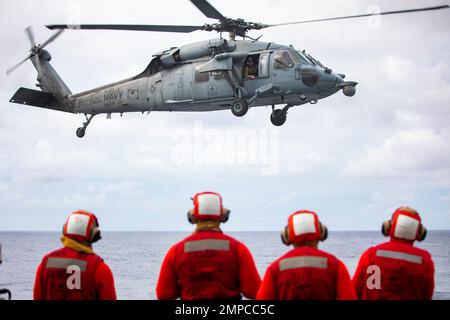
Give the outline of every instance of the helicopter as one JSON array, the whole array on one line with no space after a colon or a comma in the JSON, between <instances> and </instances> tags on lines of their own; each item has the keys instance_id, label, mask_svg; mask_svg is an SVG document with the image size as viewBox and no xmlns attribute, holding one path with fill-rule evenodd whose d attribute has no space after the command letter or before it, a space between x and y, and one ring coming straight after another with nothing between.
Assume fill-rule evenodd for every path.
<instances>
[{"instance_id":1,"label":"helicopter","mask_svg":"<svg viewBox=\"0 0 450 320\"><path fill-rule=\"evenodd\" d=\"M219 20L215 23L195 26L181 25L138 25L84 24L76 25L58 24L45 26L51 30L57 30L51 37L41 44L36 44L32 30L29 26L25 31L31 46L30 52L26 58L8 70L8 74L30 59L37 71L37 86L41 91L20 87L9 102L77 114L84 114L86 121L76 131L76 135L80 138L84 137L91 120L97 115L106 114L109 119L113 113L168 111L172 112L200 112L231 109L232 114L237 117L243 117L251 107L272 106L270 120L274 126L282 126L287 121L287 113L290 108L308 103L315 104L321 99L328 97L342 90L345 96L351 97L355 94L357 82L345 80L344 74L334 72L311 55L292 46L260 41L247 35L249 31L279 26L374 16L374 13L272 24L256 23L224 16L206 0L190 0L206 17ZM145 70L136 76L79 93L73 94L50 64L52 57L45 47L56 39L65 29L80 30L125 30L188 33L198 30L219 32L220 37L168 49L155 54ZM386 15L424 11L448 9L449 4L423 8L381 12L376 15ZM223 33L228 33L228 40L223 37Z\"/></svg>"}]
</instances>

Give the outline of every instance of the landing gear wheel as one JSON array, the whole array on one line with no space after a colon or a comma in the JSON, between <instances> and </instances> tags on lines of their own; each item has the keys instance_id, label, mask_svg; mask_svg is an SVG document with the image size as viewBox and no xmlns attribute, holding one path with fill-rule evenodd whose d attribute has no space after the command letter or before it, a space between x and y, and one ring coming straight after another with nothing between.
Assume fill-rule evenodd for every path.
<instances>
[{"instance_id":1,"label":"landing gear wheel","mask_svg":"<svg viewBox=\"0 0 450 320\"><path fill-rule=\"evenodd\" d=\"M242 117L243 116L247 113L248 109L248 105L246 101L244 99L240 99L240 98L234 101L231 107L232 114L238 117Z\"/></svg>"},{"instance_id":2,"label":"landing gear wheel","mask_svg":"<svg viewBox=\"0 0 450 320\"><path fill-rule=\"evenodd\" d=\"M85 128L81 127L77 129L76 132L77 137L82 138L85 136Z\"/></svg>"},{"instance_id":3,"label":"landing gear wheel","mask_svg":"<svg viewBox=\"0 0 450 320\"><path fill-rule=\"evenodd\" d=\"M273 125L277 126L281 126L286 122L287 118L287 114L285 111L281 110L274 110L271 115L270 119Z\"/></svg>"},{"instance_id":4,"label":"landing gear wheel","mask_svg":"<svg viewBox=\"0 0 450 320\"><path fill-rule=\"evenodd\" d=\"M86 119L86 122L84 122L82 127L79 127L76 131L76 133L77 137L82 138L85 136L86 130L91 121L95 115L96 114L90 114L90 116L89 117L86 113L85 115Z\"/></svg>"}]
</instances>

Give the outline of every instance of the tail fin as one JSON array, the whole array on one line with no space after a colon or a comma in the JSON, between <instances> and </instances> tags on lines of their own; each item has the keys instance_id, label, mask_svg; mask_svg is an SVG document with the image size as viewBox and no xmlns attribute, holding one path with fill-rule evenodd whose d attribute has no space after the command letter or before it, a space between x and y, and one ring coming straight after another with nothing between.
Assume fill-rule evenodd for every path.
<instances>
[{"instance_id":1,"label":"tail fin","mask_svg":"<svg viewBox=\"0 0 450 320\"><path fill-rule=\"evenodd\" d=\"M34 34L29 26L25 31L31 44L31 49L29 55L18 64L7 70L7 75L29 59L31 60L38 73L37 79L38 83L37 86L41 88L42 92L29 89L20 88L11 100L13 102L64 111L72 112L71 102L66 98L71 94L70 90L50 64L51 56L49 52L43 48L53 41L61 34L63 30L57 31L51 37L41 44L36 44L34 40Z\"/></svg>"},{"instance_id":2,"label":"tail fin","mask_svg":"<svg viewBox=\"0 0 450 320\"><path fill-rule=\"evenodd\" d=\"M51 60L51 56L48 51L42 50L40 54L35 56L31 57L31 60L38 73L37 79L38 83L37 86L41 88L41 90L45 92L52 93L57 103L62 103L67 96L71 94L70 90L58 74L54 69L49 62Z\"/></svg>"}]
</instances>

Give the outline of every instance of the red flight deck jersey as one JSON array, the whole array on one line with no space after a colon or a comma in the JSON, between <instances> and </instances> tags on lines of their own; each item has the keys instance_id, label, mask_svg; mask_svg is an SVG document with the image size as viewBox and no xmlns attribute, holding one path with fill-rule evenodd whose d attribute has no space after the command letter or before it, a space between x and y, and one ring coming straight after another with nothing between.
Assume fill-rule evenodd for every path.
<instances>
[{"instance_id":1,"label":"red flight deck jersey","mask_svg":"<svg viewBox=\"0 0 450 320\"><path fill-rule=\"evenodd\" d=\"M370 248L365 252L362 255L352 281L357 295L359 299L370 300L431 300L434 289L434 265L430 254L426 251L413 246L413 242L404 240L392 239L392 240ZM367 268L373 265L378 266L380 271L381 284L379 289L369 289L366 281L375 273Z\"/></svg>"},{"instance_id":2,"label":"red flight deck jersey","mask_svg":"<svg viewBox=\"0 0 450 320\"><path fill-rule=\"evenodd\" d=\"M112 272L99 256L93 253L89 254L79 252L69 248L62 248L51 253L44 257L37 270L34 288L34 300L116 300L116 295ZM77 266L80 271L80 289L72 288L68 289L67 280L75 273L66 271L69 266Z\"/></svg>"},{"instance_id":3,"label":"red flight deck jersey","mask_svg":"<svg viewBox=\"0 0 450 320\"><path fill-rule=\"evenodd\" d=\"M184 300L211 299L241 299L241 292L246 298L254 299L261 281L252 256L250 252L245 245L233 238L224 234L220 231L197 231L180 242L171 247L162 264L156 289L157 299L175 299L180 298Z\"/></svg>"},{"instance_id":4,"label":"red flight deck jersey","mask_svg":"<svg viewBox=\"0 0 450 320\"><path fill-rule=\"evenodd\" d=\"M318 249L305 246L299 246L288 252L271 264L267 270L260 288L257 295L257 300L352 300L356 299L348 271L345 265L334 256Z\"/></svg>"}]
</instances>

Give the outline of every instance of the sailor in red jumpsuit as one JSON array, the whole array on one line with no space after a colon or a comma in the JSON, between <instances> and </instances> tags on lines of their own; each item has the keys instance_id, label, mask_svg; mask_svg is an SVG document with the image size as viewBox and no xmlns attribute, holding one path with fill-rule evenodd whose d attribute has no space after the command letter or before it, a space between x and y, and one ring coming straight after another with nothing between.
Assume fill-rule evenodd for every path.
<instances>
[{"instance_id":1,"label":"sailor in red jumpsuit","mask_svg":"<svg viewBox=\"0 0 450 320\"><path fill-rule=\"evenodd\" d=\"M287 245L293 244L295 248L288 252L271 264L267 270L257 296L257 300L352 300L356 298L347 268L343 263L334 256L318 249L318 242L327 239L327 228L319 222L317 214L311 211L303 210L290 215L287 225L282 233L282 241Z\"/></svg>"},{"instance_id":2,"label":"sailor in red jumpsuit","mask_svg":"<svg viewBox=\"0 0 450 320\"><path fill-rule=\"evenodd\" d=\"M242 295L250 299L254 299L261 281L251 254L245 245L233 238L224 234L220 228L220 223L228 221L229 211L223 207L221 195L213 192L205 192L194 195L194 208L188 212L188 220L197 226L195 232L180 242L171 247L163 261L156 289L157 298L163 300L180 298L184 300L211 299L241 299Z\"/></svg>"},{"instance_id":3,"label":"sailor in red jumpsuit","mask_svg":"<svg viewBox=\"0 0 450 320\"><path fill-rule=\"evenodd\" d=\"M386 236L390 236L391 240L371 248L362 254L352 281L359 299L370 300L431 300L434 289L434 265L430 254L426 251L413 246L415 240L422 241L426 235L426 229L422 225L420 216L415 210L408 207L400 207L393 214L391 220L383 222L382 233Z\"/></svg>"},{"instance_id":4,"label":"sailor in red jumpsuit","mask_svg":"<svg viewBox=\"0 0 450 320\"><path fill-rule=\"evenodd\" d=\"M80 210L70 214L63 228L63 236L60 238L63 244L63 248L52 252L45 256L42 261L37 270L34 288L34 300L116 300L116 295L113 276L111 271L101 258L94 253L92 249L92 243L101 239L98 221L94 214L87 211Z\"/></svg>"}]
</instances>

